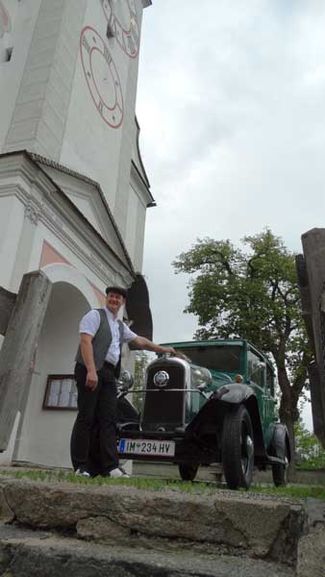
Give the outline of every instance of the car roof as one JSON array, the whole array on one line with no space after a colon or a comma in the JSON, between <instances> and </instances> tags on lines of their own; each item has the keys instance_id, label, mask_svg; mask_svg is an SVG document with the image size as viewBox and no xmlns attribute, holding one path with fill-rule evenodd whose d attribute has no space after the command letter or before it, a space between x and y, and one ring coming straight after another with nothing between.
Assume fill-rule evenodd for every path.
<instances>
[{"instance_id":1,"label":"car roof","mask_svg":"<svg viewBox=\"0 0 325 577\"><path fill-rule=\"evenodd\" d=\"M234 338L232 339L216 339L200 340L182 341L176 342L160 343L164 346L170 346L176 349L179 348L186 348L190 349L198 346L239 346L243 347L246 346L250 350L255 353L262 358L268 365L273 373L274 371L272 364L266 354L258 349L251 343L245 339Z\"/></svg>"},{"instance_id":2,"label":"car roof","mask_svg":"<svg viewBox=\"0 0 325 577\"><path fill-rule=\"evenodd\" d=\"M216 345L221 346L225 345L236 346L241 346L248 342L244 339L211 339L207 340L198 340L186 341L174 342L162 343L163 346L171 346L175 348L187 348L196 347L197 345L204 346L211 346Z\"/></svg>"}]
</instances>

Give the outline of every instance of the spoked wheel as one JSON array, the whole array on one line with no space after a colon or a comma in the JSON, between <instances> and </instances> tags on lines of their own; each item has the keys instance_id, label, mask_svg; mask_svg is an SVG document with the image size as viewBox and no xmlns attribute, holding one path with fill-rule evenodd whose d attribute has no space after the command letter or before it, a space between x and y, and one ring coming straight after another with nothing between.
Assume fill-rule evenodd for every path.
<instances>
[{"instance_id":1,"label":"spoked wheel","mask_svg":"<svg viewBox=\"0 0 325 577\"><path fill-rule=\"evenodd\" d=\"M285 464L273 464L272 467L272 472L273 482L276 487L282 486L286 486L288 481L287 477L288 467L289 465L288 452L285 438L284 441L283 453L285 460Z\"/></svg>"},{"instance_id":2,"label":"spoked wheel","mask_svg":"<svg viewBox=\"0 0 325 577\"><path fill-rule=\"evenodd\" d=\"M194 464L186 464L182 463L180 464L179 465L179 471L181 479L185 481L192 481L195 479L198 469L198 465Z\"/></svg>"},{"instance_id":3,"label":"spoked wheel","mask_svg":"<svg viewBox=\"0 0 325 577\"><path fill-rule=\"evenodd\" d=\"M224 473L227 485L231 489L237 489L240 487L249 488L252 481L254 462L254 454L253 431L250 415L244 405L240 405L234 410L229 412L225 415L223 428L222 441L222 460Z\"/></svg>"}]
</instances>

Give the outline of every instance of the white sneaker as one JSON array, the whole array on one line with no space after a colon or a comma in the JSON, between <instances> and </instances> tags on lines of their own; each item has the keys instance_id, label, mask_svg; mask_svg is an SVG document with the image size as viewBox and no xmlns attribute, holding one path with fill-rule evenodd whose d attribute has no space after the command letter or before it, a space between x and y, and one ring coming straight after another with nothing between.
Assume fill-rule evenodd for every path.
<instances>
[{"instance_id":1,"label":"white sneaker","mask_svg":"<svg viewBox=\"0 0 325 577\"><path fill-rule=\"evenodd\" d=\"M120 477L129 478L129 475L121 468L115 468L109 472L109 476L113 478L118 478Z\"/></svg>"},{"instance_id":2,"label":"white sneaker","mask_svg":"<svg viewBox=\"0 0 325 577\"><path fill-rule=\"evenodd\" d=\"M80 469L79 467L75 472L76 477L77 476L80 476L86 478L90 478L91 476L88 471Z\"/></svg>"}]
</instances>

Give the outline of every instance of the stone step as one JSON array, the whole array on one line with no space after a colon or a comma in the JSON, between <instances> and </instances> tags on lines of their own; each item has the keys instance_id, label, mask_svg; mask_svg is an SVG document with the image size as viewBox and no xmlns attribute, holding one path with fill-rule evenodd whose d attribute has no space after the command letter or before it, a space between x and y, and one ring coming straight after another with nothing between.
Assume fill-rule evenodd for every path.
<instances>
[{"instance_id":1,"label":"stone step","mask_svg":"<svg viewBox=\"0 0 325 577\"><path fill-rule=\"evenodd\" d=\"M211 488L198 492L188 492L166 489L159 491L139 489L132 486L132 480L127 479L117 485L109 482L99 486L90 480L83 483L46 483L1 477L0 482L0 507L2 501L3 517L7 507L7 517L34 528L73 530L78 537L97 542L110 540L117 544L133 539L134 545L162 540L167 549L175 540L185 548L195 547L213 553L217 550L231 554L239 554L257 558L266 558L277 561L294 562L297 552L297 544L305 518L304 505L285 499L276 499L247 492L236 492Z\"/></svg>"},{"instance_id":2,"label":"stone step","mask_svg":"<svg viewBox=\"0 0 325 577\"><path fill-rule=\"evenodd\" d=\"M179 551L165 551L143 548L135 548L118 546L89 543L69 537L62 537L48 531L38 531L0 524L0 567L1 575L9 577L84 577L235 577L295 577L294 569L273 563L236 556L214 555L204 555L200 553Z\"/></svg>"},{"instance_id":3,"label":"stone step","mask_svg":"<svg viewBox=\"0 0 325 577\"><path fill-rule=\"evenodd\" d=\"M105 480L101 486L92 480L80 479L78 483L52 481L40 482L0 475L0 519L2 523L0 535L0 575L8 577L48 575L97 577L103 575L118 577L156 577L217 576L273 576L324 577L325 555L325 504L319 501L307 503L286 498L272 497L251 492L236 492L217 488L214 484L199 492L195 485L188 484L189 493L168 487L158 491L134 487L137 479ZM34 562L43 569L28 573ZM45 569L50 557L54 563ZM86 572L80 573L82 564Z\"/></svg>"}]
</instances>

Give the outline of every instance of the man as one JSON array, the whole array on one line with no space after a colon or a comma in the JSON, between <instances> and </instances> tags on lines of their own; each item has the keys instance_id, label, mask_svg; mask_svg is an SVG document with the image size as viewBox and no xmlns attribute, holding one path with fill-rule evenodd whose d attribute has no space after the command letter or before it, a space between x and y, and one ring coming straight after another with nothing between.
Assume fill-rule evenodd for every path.
<instances>
[{"instance_id":1,"label":"man","mask_svg":"<svg viewBox=\"0 0 325 577\"><path fill-rule=\"evenodd\" d=\"M102 476L119 477L128 475L119 467L116 432L117 398L116 379L119 375L121 360L122 343L132 343L133 348L149 350L158 353L164 353L177 354L173 348L160 346L147 339L136 334L124 323L117 318L119 311L125 304L127 292L123 287L106 287L106 307L102 309L94 309L90 311L80 320L80 344L76 358L75 375L78 393L78 414L73 429L71 439L71 459L77 475L91 477L88 461L91 441L95 422L98 429L101 470Z\"/></svg>"}]
</instances>

